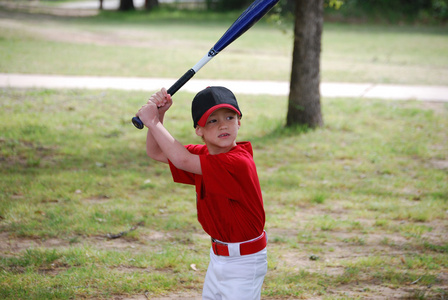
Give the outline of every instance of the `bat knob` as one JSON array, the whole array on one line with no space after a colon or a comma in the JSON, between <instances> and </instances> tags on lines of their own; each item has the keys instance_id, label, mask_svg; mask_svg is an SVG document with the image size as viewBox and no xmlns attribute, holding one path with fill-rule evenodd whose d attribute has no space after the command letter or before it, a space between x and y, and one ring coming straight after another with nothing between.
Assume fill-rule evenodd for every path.
<instances>
[{"instance_id":1,"label":"bat knob","mask_svg":"<svg viewBox=\"0 0 448 300\"><path fill-rule=\"evenodd\" d=\"M144 127L144 125L142 121L137 117L133 117L132 120L133 125L138 129L143 129Z\"/></svg>"}]
</instances>

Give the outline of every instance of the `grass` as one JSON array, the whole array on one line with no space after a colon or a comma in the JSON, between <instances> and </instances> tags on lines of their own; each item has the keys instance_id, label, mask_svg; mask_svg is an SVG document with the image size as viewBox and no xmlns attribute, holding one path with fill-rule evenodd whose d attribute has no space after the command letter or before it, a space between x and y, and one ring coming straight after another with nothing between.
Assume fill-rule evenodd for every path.
<instances>
[{"instance_id":1,"label":"grass","mask_svg":"<svg viewBox=\"0 0 448 300\"><path fill-rule=\"evenodd\" d=\"M127 118L147 95L137 92L65 90L23 90L5 89L0 94L2 143L0 226L12 239L31 239L42 244L15 252L4 249L0 266L2 270L2 298L12 298L17 295L39 298L105 297L146 293L153 296L179 289L199 289L206 269L208 243L197 223L192 188L172 183L168 168L146 159L144 151L144 133L134 129ZM424 103L345 99L322 99L326 124L322 129L300 134L281 128L286 107L284 97L248 96L241 95L241 109L246 112L240 134L241 140L252 140L267 212L267 229L271 234L270 266L263 295L267 297L301 297L315 293L325 296L330 287L350 286L354 282L375 282L399 288L422 277L418 285L440 285L437 274L447 269L447 241L441 231L446 224L448 207L446 170L433 167L432 161L446 159L446 132L448 107L442 103L433 109ZM199 142L190 127L188 100L194 95L181 92L166 124L182 142ZM351 257L345 260L331 257L342 254L337 247L350 248L354 251L380 251L384 247L402 253L406 262L382 255L359 259ZM323 269L295 268L282 259L292 248L295 255L311 253L328 259L315 261ZM143 224L110 248L105 234L124 231L139 223ZM343 273L329 274L324 271L333 265L347 269ZM23 282L38 282L31 290L23 288ZM372 241L371 234L384 236L379 242ZM151 237L156 231L164 237L155 241ZM190 264L195 264L200 271L191 270ZM262 116L268 110L276 113Z\"/></svg>"},{"instance_id":2,"label":"grass","mask_svg":"<svg viewBox=\"0 0 448 300\"><path fill-rule=\"evenodd\" d=\"M147 93L109 90L0 89L0 299L98 299L144 295L150 298L186 291L200 292L208 261L209 240L197 222L193 188L173 183L168 168L147 158L144 151L145 134L132 126L129 119L147 98ZM442 299L447 296L448 242L446 235L448 203L447 142L448 104L358 99L322 99L325 126L314 131L284 128L287 105L286 97L238 95L243 116L239 139L252 141L264 198L269 238L269 270L262 292L262 299L295 299L315 297L323 299L356 299L392 295L416 299ZM90 75L143 76L175 76L197 61L234 16L205 15L195 12L198 24L187 24L185 15L170 15L162 11L160 15L106 13L95 18L65 19L36 16L8 18L0 24L0 72ZM322 78L329 81L446 84L446 34L441 28L388 27L364 25L325 24ZM197 76L221 78L288 80L291 38L267 24L259 24ZM193 132L189 112L192 95L179 90L165 126L183 143L201 143ZM130 231L121 238L109 239L106 234Z\"/></svg>"},{"instance_id":3,"label":"grass","mask_svg":"<svg viewBox=\"0 0 448 300\"><path fill-rule=\"evenodd\" d=\"M30 297L34 299L68 299L82 295L87 296L94 296L109 297L116 294L124 294L137 291L151 293L175 288L179 281L188 284L194 284L194 278L183 270L174 269L172 273L164 270L171 267L174 262L178 264L187 264L193 259L197 262L197 258L186 253L182 253L172 247L163 253L138 255L128 252L104 251L87 247L83 248L75 248L59 251L43 249L26 250L20 259L4 259L1 264L15 269L16 276L9 276L7 283L11 288L2 290L2 298L26 298ZM26 287L31 284L35 285L32 292ZM99 294L97 290L100 286L103 290ZM123 263L127 270L123 273ZM41 280L42 275L48 280Z\"/></svg>"}]
</instances>

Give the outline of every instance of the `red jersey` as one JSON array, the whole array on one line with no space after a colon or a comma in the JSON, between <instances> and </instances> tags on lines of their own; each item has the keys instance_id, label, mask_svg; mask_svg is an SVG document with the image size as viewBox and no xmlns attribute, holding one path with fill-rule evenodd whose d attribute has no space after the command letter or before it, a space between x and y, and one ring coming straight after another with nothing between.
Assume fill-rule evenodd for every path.
<instances>
[{"instance_id":1,"label":"red jersey","mask_svg":"<svg viewBox=\"0 0 448 300\"><path fill-rule=\"evenodd\" d=\"M209 155L206 145L189 145L185 146L188 151L200 156L202 175L195 174L178 169L169 161L170 168L174 182L196 185L198 219L204 230L213 238L224 242L233 243L246 241L260 236L264 230L265 220L265 214L260 186L255 164L253 158L253 152L250 142L239 142L236 147L232 148L229 152L216 155Z\"/></svg>"}]
</instances>

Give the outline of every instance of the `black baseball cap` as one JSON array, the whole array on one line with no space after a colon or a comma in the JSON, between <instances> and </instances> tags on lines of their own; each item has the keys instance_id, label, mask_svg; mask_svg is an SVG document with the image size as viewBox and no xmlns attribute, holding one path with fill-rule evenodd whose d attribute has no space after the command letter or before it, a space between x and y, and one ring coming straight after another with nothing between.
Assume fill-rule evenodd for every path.
<instances>
[{"instance_id":1,"label":"black baseball cap","mask_svg":"<svg viewBox=\"0 0 448 300\"><path fill-rule=\"evenodd\" d=\"M224 87L218 86L211 86L201 91L194 97L191 108L194 125L195 129L198 125L204 127L208 118L212 112L220 108L227 108L232 110L236 112L239 116L243 116L239 108L235 95L228 89Z\"/></svg>"}]
</instances>

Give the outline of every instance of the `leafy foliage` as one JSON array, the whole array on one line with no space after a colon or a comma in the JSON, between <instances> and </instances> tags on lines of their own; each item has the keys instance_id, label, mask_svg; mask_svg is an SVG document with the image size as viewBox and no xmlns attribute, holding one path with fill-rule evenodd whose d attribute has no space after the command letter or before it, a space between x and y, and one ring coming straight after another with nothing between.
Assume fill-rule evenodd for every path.
<instances>
[{"instance_id":1,"label":"leafy foliage","mask_svg":"<svg viewBox=\"0 0 448 300\"><path fill-rule=\"evenodd\" d=\"M252 2L254 1L250 0L224 0L212 1L208 0L208 7L221 11L227 11L240 9L245 8Z\"/></svg>"},{"instance_id":2,"label":"leafy foliage","mask_svg":"<svg viewBox=\"0 0 448 300\"><path fill-rule=\"evenodd\" d=\"M419 19L424 21L431 18L440 21L448 21L448 0L365 0L344 0L340 1L336 0L327 0L326 5L337 9L339 8L350 16L361 14L368 15L375 18L386 19L389 21L400 20L412 20Z\"/></svg>"}]
</instances>

